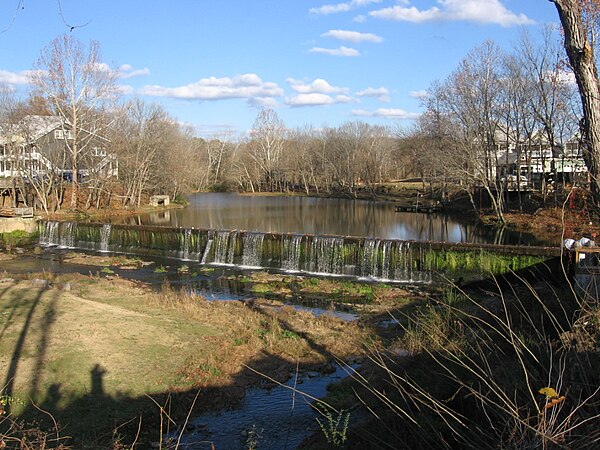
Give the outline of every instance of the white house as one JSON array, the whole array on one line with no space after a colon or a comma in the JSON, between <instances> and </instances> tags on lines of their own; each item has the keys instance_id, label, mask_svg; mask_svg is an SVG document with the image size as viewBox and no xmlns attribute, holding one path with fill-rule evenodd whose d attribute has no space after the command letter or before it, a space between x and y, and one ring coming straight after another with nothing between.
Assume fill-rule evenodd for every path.
<instances>
[{"instance_id":1,"label":"white house","mask_svg":"<svg viewBox=\"0 0 600 450\"><path fill-rule=\"evenodd\" d=\"M0 125L0 177L21 177L28 179L52 174L62 176L67 180L72 172L72 165L68 145L73 138L71 127L64 119L56 116L47 116L31 115L26 117L18 123L9 125ZM118 177L118 162L115 156L107 152L106 147L108 139L86 130L80 130L78 141L81 152L78 158L78 170L83 177L94 175L105 177Z\"/></svg>"}]
</instances>

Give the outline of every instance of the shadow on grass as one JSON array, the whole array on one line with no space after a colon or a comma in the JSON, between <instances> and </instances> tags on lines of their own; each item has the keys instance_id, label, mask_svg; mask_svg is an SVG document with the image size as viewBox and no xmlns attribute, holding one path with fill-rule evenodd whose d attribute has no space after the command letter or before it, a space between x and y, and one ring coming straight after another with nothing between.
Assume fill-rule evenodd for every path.
<instances>
[{"instance_id":1,"label":"shadow on grass","mask_svg":"<svg viewBox=\"0 0 600 450\"><path fill-rule=\"evenodd\" d=\"M31 304L26 307L26 316L18 338L13 349L9 364L6 373L5 381L3 387L3 394L9 397L13 397L15 382L18 375L20 361L28 336L31 331L32 321L45 293L49 291L49 283L44 280L35 280L41 285L36 294ZM37 391L44 358L47 348L49 335L51 331L55 316L55 308L60 292L57 291L49 298L40 332L40 337L36 342L37 354L30 389L30 395L34 395ZM19 302L27 301L16 296L8 307L11 311L6 320L5 326L3 329L2 336L20 308ZM9 288L7 288L0 294L0 298L7 292ZM10 412L10 403L6 408L7 412Z\"/></svg>"},{"instance_id":2,"label":"shadow on grass","mask_svg":"<svg viewBox=\"0 0 600 450\"><path fill-rule=\"evenodd\" d=\"M313 371L332 364L336 359L325 346L314 340L309 334L297 329L281 315L275 314L271 308L250 307L268 322L276 320L281 330L296 339L303 338L313 353L318 354L321 363L312 362L296 366L293 361L283 358L264 349L244 368L230 378L230 382L224 383L216 376L213 384L209 381L200 388L181 389L144 396L134 396L124 393L106 393L105 385L111 374L99 361L86 368L80 368L89 372L89 387L86 394L73 397L67 384L51 384L41 393L40 388L49 341L53 333L61 333L54 326L56 315L56 306L60 293L58 289L53 293L46 284L36 292L35 298L13 300L27 304L13 305L9 316L18 315L23 324L13 349L11 363L7 370L5 395L13 395L19 380L19 363L25 355L30 358L33 374L29 382L29 397L44 400L36 404L29 402L17 418L60 439L54 441L77 448L129 448L136 441L140 448L148 448L149 442L159 442L161 433L173 432L183 426L188 412L195 402L194 415L210 411L234 408L239 404L249 386L272 387L276 384L260 374L264 374L277 382L285 382L296 369L302 372ZM23 438L24 432L14 429L16 439ZM196 443L193 448L201 449L204 443ZM32 323L40 323L33 334ZM274 423L273 427L281 428L286 424ZM205 448L211 448L210 440Z\"/></svg>"}]
</instances>

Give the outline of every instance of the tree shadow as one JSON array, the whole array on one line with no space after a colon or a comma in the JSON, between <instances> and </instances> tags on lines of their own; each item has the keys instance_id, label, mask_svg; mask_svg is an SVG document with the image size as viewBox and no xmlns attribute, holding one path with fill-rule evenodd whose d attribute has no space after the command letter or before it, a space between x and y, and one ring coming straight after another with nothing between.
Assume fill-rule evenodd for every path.
<instances>
[{"instance_id":1,"label":"tree shadow","mask_svg":"<svg viewBox=\"0 0 600 450\"><path fill-rule=\"evenodd\" d=\"M38 398L45 398L39 405L27 405L20 418L27 421L34 420L43 430L69 438L62 442L81 448L107 448L117 442L130 447L135 440L140 448L148 448L149 442L158 442L161 434L178 437L190 408L194 405L192 417L210 411L226 411L241 407L248 389L260 388L271 393L281 383L298 378L298 390L317 379L321 370L330 371L337 359L324 345L315 341L309 333L295 329L293 325L270 308L250 307L264 316L266 320L278 320L280 328L305 340L312 351L320 355L321 362L299 363L270 352L265 348L225 383L217 377L204 383L201 388L174 389L167 392L135 396L123 392L107 393L104 386L111 375L99 360L89 368L89 390L86 394L71 398L65 386L58 384L49 385L45 393L39 393ZM288 439L291 443L296 432L288 431L297 422L294 410L299 408L300 394L292 389L287 388L289 404L267 405L265 410L270 413L279 409L282 413L272 420L281 421L268 425L280 438L284 431L292 434ZM195 420L194 433L186 438L187 446L195 449L210 448L213 443L219 448L224 448L216 444L225 438L214 431L204 434L202 424ZM245 431L251 430L255 420L249 415L247 423L240 425ZM41 335L41 341L46 344L51 330L49 326ZM318 423L311 419L311 426L318 430ZM235 435L243 441L249 436ZM43 352L38 359L43 361ZM39 299L33 306L38 307ZM45 317L52 318L49 312Z\"/></svg>"},{"instance_id":2,"label":"tree shadow","mask_svg":"<svg viewBox=\"0 0 600 450\"><path fill-rule=\"evenodd\" d=\"M44 359L47 349L49 336L55 319L56 305L60 291L55 291L49 298L45 298L45 294L50 292L50 283L45 280L38 280L40 286L33 300L26 305L19 304L25 300L18 294L9 306L10 313L2 333L2 337L15 316L21 310L27 310L25 320L13 349L7 369L3 387L3 394L9 397L13 396L18 375L20 362L27 344L34 344L31 340L36 338L27 339L30 335L32 326L36 318L36 313L44 302L45 311L39 327L36 332L41 333L36 345L37 350L30 389L30 396L34 396L37 392ZM9 291L9 287L0 294L0 301ZM10 413L10 405L5 409Z\"/></svg>"}]
</instances>

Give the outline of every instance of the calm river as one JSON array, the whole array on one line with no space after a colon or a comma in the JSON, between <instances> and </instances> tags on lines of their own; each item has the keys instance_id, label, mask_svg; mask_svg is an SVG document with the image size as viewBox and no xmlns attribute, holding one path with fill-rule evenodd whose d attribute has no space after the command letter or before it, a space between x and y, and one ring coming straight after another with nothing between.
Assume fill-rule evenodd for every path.
<instances>
[{"instance_id":1,"label":"calm river","mask_svg":"<svg viewBox=\"0 0 600 450\"><path fill-rule=\"evenodd\" d=\"M306 234L355 236L387 239L509 244L534 245L545 245L549 243L536 240L532 235L480 227L443 214L401 213L396 212L393 204L373 201L341 199L283 196L257 196L226 193L200 193L189 197L190 204L187 208L163 211L120 220L138 224L172 226L190 228L236 230Z\"/></svg>"}]
</instances>

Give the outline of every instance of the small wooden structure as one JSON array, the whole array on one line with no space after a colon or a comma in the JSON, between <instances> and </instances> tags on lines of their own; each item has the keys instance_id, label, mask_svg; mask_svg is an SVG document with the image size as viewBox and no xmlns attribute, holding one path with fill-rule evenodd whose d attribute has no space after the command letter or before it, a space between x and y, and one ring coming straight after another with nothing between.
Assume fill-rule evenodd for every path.
<instances>
[{"instance_id":1,"label":"small wooden structure","mask_svg":"<svg viewBox=\"0 0 600 450\"><path fill-rule=\"evenodd\" d=\"M31 218L34 216L32 207L15 207L17 208L9 207L0 207L0 217L16 217Z\"/></svg>"},{"instance_id":2,"label":"small wooden structure","mask_svg":"<svg viewBox=\"0 0 600 450\"><path fill-rule=\"evenodd\" d=\"M163 206L168 206L170 202L170 197L167 195L154 195L150 197L150 206L154 207Z\"/></svg>"},{"instance_id":3,"label":"small wooden structure","mask_svg":"<svg viewBox=\"0 0 600 450\"><path fill-rule=\"evenodd\" d=\"M428 213L428 214L440 212L441 208L439 206L435 206L423 204L421 205L395 205L395 212L409 212Z\"/></svg>"}]
</instances>

